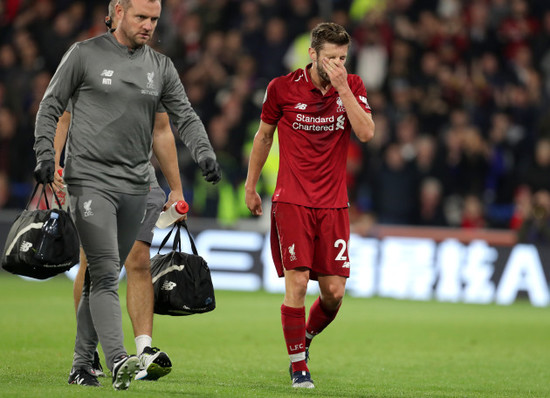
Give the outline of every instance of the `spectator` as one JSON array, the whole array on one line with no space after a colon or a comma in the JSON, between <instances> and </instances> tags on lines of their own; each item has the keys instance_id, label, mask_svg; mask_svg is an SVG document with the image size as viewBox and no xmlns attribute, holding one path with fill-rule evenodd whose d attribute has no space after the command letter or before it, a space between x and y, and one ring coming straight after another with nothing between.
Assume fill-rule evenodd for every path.
<instances>
[{"instance_id":1,"label":"spectator","mask_svg":"<svg viewBox=\"0 0 550 398\"><path fill-rule=\"evenodd\" d=\"M380 223L393 224L408 224L412 223L414 214L417 208L417 175L412 164L406 162L397 144L390 144L385 151L384 160L380 169L376 174L376 179L374 185L376 187L373 191L374 199L374 209Z\"/></svg>"},{"instance_id":2,"label":"spectator","mask_svg":"<svg viewBox=\"0 0 550 398\"><path fill-rule=\"evenodd\" d=\"M543 245L550 245L550 193L545 190L540 190L535 192L532 199L531 211L521 226L518 232L518 241L522 243L529 243Z\"/></svg>"},{"instance_id":3,"label":"spectator","mask_svg":"<svg viewBox=\"0 0 550 398\"><path fill-rule=\"evenodd\" d=\"M462 216L461 224L461 228L485 228L486 222L484 217L484 213L483 204L481 200L477 195L469 194L464 197Z\"/></svg>"},{"instance_id":4,"label":"spectator","mask_svg":"<svg viewBox=\"0 0 550 398\"><path fill-rule=\"evenodd\" d=\"M432 177L423 179L420 187L419 210L415 217L414 224L422 226L447 226L448 224L443 209L443 204L442 200L443 196L443 186L438 180Z\"/></svg>"}]
</instances>

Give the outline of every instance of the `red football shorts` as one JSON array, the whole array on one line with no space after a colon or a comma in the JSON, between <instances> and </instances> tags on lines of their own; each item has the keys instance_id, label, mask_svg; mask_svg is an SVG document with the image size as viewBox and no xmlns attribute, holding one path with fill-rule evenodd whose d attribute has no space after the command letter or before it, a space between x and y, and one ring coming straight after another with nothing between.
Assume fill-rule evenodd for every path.
<instances>
[{"instance_id":1,"label":"red football shorts","mask_svg":"<svg viewBox=\"0 0 550 398\"><path fill-rule=\"evenodd\" d=\"M305 267L310 269L310 279L317 280L317 275L335 275L349 277L350 273L350 264L348 252L348 245L350 232L348 208L334 209L328 209L312 208L275 201L272 205L271 222L271 247L273 260L279 277L283 277L285 269L293 269L299 267Z\"/></svg>"}]
</instances>

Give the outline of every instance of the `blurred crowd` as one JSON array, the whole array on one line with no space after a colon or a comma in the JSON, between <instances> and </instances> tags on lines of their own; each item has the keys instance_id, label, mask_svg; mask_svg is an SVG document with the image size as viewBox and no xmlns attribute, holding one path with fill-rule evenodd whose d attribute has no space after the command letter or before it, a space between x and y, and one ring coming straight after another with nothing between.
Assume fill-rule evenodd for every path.
<instances>
[{"instance_id":1,"label":"blurred crowd","mask_svg":"<svg viewBox=\"0 0 550 398\"><path fill-rule=\"evenodd\" d=\"M194 216L215 217L226 226L249 214L244 204L243 186L251 143L258 126L262 101L269 80L308 64L309 30L319 22L327 19L344 25L353 37L347 71L358 74L364 81L376 126L375 138L366 145L353 140L348 155L348 181L353 231L366 234L374 223L473 228L526 228L550 213L550 159L550 1L541 0L163 0L163 11L152 46L173 59L193 106L203 120L223 170L223 183L213 187L203 183L185 147L178 151L185 192ZM33 184L34 155L32 150L35 115L43 93L64 52L73 43L105 32L104 19L109 1L39 0L4 0L0 28L0 208L24 208ZM262 177L262 192L267 200L274 189L278 159L274 150ZM528 230L521 235L531 240ZM160 184L167 186L159 172Z\"/></svg>"}]
</instances>

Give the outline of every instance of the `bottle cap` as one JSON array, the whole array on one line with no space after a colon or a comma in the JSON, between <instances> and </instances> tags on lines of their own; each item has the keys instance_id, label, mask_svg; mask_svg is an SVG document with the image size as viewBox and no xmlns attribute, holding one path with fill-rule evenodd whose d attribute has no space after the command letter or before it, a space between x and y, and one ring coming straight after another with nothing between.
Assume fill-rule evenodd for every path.
<instances>
[{"instance_id":1,"label":"bottle cap","mask_svg":"<svg viewBox=\"0 0 550 398\"><path fill-rule=\"evenodd\" d=\"M189 208L189 207L186 201L182 200L177 202L175 208L177 212L181 214L185 214L188 212Z\"/></svg>"}]
</instances>

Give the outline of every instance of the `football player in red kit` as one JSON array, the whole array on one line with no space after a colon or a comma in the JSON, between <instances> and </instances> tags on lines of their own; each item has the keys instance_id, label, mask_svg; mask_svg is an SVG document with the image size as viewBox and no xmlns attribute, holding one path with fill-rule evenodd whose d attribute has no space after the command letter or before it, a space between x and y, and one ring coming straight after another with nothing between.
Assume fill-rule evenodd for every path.
<instances>
[{"instance_id":1,"label":"football player in red kit","mask_svg":"<svg viewBox=\"0 0 550 398\"><path fill-rule=\"evenodd\" d=\"M364 85L358 75L348 74L345 65L351 39L343 27L334 23L321 23L312 30L309 52L312 63L285 76L273 79L268 86L262 110L260 126L255 138L250 156L246 186L246 205L254 216L263 214L262 201L255 188L272 145L275 129L279 134L280 163L276 188L272 199L271 222L271 242L272 254L279 277L285 277L285 295L281 310L283 333L291 363L292 387L314 388L307 364L309 346L313 337L322 331L335 317L341 304L350 270L348 250L349 232L348 200L346 185L346 160L351 131L364 143L374 136L374 124ZM310 309L307 325L305 314L305 296L309 279L319 281L320 295Z\"/></svg>"}]
</instances>

